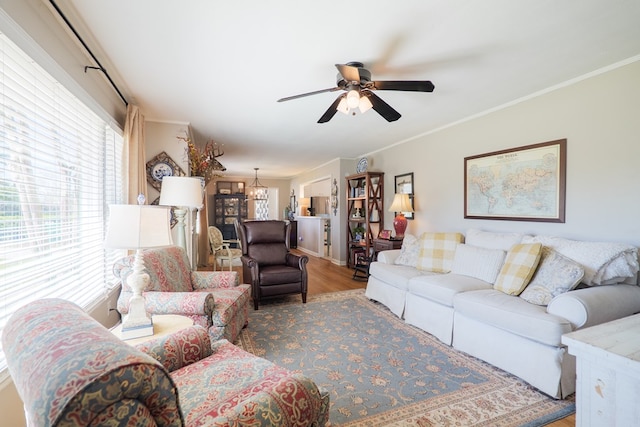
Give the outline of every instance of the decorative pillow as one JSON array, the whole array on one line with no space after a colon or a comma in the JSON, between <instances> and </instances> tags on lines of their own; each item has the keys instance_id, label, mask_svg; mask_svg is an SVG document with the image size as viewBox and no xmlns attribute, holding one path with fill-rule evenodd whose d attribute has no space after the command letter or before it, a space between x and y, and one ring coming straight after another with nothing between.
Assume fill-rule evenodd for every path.
<instances>
[{"instance_id":1,"label":"decorative pillow","mask_svg":"<svg viewBox=\"0 0 640 427\"><path fill-rule=\"evenodd\" d=\"M417 269L441 273L445 273L449 272L453 263L456 247L463 242L464 236L459 233L423 233L420 238L421 243L418 258Z\"/></svg>"},{"instance_id":2,"label":"decorative pillow","mask_svg":"<svg viewBox=\"0 0 640 427\"><path fill-rule=\"evenodd\" d=\"M520 296L522 298L530 303L545 306L556 296L574 289L580 282L584 275L584 269L580 264L564 256L550 248L546 246L542 248L540 263L530 282Z\"/></svg>"},{"instance_id":3,"label":"decorative pillow","mask_svg":"<svg viewBox=\"0 0 640 427\"><path fill-rule=\"evenodd\" d=\"M417 266L419 250L420 250L420 240L415 236L411 234L405 233L404 238L402 243L401 252L394 262L394 264L399 265L403 265L413 267L415 268Z\"/></svg>"},{"instance_id":4,"label":"decorative pillow","mask_svg":"<svg viewBox=\"0 0 640 427\"><path fill-rule=\"evenodd\" d=\"M516 244L509 251L505 263L502 268L494 285L494 288L510 295L519 295L527 285L531 278L540 260L542 244L538 243L531 244Z\"/></svg>"},{"instance_id":5,"label":"decorative pillow","mask_svg":"<svg viewBox=\"0 0 640 427\"><path fill-rule=\"evenodd\" d=\"M521 233L501 233L484 231L476 229L468 229L465 238L465 244L479 247L509 251L513 245L521 243L523 238L525 235Z\"/></svg>"},{"instance_id":6,"label":"decorative pillow","mask_svg":"<svg viewBox=\"0 0 640 427\"><path fill-rule=\"evenodd\" d=\"M456 249L451 272L457 274L473 277L484 281L493 284L503 264L506 253L502 250L477 247L466 244L459 244Z\"/></svg>"},{"instance_id":7,"label":"decorative pillow","mask_svg":"<svg viewBox=\"0 0 640 427\"><path fill-rule=\"evenodd\" d=\"M640 269L638 261L638 249L632 245L612 242L598 242L578 241L552 236L544 236L540 235L523 239L523 243L533 243L538 242L553 249L563 255L577 262L584 268L585 272L582 282L590 286L606 284L622 283L630 279L635 283L637 274Z\"/></svg>"}]
</instances>

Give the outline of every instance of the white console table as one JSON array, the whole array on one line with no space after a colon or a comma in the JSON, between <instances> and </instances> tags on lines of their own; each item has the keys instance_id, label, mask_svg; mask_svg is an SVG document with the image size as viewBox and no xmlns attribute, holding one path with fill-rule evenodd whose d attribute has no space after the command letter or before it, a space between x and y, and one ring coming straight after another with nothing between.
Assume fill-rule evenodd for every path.
<instances>
[{"instance_id":1,"label":"white console table","mask_svg":"<svg viewBox=\"0 0 640 427\"><path fill-rule=\"evenodd\" d=\"M640 351L640 314L639 314L566 334L562 338L563 344L567 345L569 353L576 356L577 370L576 399L576 426L631 426L640 425Z\"/></svg>"}]
</instances>

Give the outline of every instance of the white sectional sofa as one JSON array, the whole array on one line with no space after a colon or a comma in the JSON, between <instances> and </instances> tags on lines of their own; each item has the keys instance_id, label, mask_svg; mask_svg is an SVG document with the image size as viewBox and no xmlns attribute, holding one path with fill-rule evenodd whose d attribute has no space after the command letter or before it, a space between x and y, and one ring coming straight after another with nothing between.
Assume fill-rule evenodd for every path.
<instances>
[{"instance_id":1,"label":"white sectional sofa","mask_svg":"<svg viewBox=\"0 0 640 427\"><path fill-rule=\"evenodd\" d=\"M527 236L515 233L494 233L477 230L468 230L465 237L454 233L425 233L419 238L406 235L402 250L379 252L377 261L372 263L366 291L367 297L386 305L393 313L457 349L486 361L523 379L543 392L555 398L564 398L575 392L575 359L561 342L562 334L640 312L640 288L637 284L638 252L634 246L614 243L584 242L545 236Z\"/></svg>"}]
</instances>

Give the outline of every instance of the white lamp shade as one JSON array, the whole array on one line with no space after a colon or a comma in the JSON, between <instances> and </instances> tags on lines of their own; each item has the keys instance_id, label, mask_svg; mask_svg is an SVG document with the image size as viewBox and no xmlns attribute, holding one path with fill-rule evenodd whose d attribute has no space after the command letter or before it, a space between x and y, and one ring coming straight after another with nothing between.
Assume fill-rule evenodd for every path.
<instances>
[{"instance_id":1,"label":"white lamp shade","mask_svg":"<svg viewBox=\"0 0 640 427\"><path fill-rule=\"evenodd\" d=\"M116 249L136 249L169 246L173 245L170 226L170 211L168 207L144 205L110 205L110 214L105 246Z\"/></svg>"},{"instance_id":2,"label":"white lamp shade","mask_svg":"<svg viewBox=\"0 0 640 427\"><path fill-rule=\"evenodd\" d=\"M362 114L363 113L364 113L373 107L373 105L367 96L361 96L359 102L359 108Z\"/></svg>"},{"instance_id":3,"label":"white lamp shade","mask_svg":"<svg viewBox=\"0 0 640 427\"><path fill-rule=\"evenodd\" d=\"M396 212L414 212L408 194L396 193L393 201L390 207L389 206L389 211Z\"/></svg>"},{"instance_id":4,"label":"white lamp shade","mask_svg":"<svg viewBox=\"0 0 640 427\"><path fill-rule=\"evenodd\" d=\"M203 198L202 179L195 177L171 177L167 176L162 179L161 192L159 204L165 206L171 206L193 208L200 208L203 204Z\"/></svg>"}]
</instances>

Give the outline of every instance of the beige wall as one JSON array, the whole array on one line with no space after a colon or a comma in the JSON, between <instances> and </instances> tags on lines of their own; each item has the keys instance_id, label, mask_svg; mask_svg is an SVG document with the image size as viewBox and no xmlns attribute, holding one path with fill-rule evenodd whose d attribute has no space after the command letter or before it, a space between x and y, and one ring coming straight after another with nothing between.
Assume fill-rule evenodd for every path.
<instances>
[{"instance_id":1,"label":"beige wall","mask_svg":"<svg viewBox=\"0 0 640 427\"><path fill-rule=\"evenodd\" d=\"M386 188L392 188L394 175L414 172L416 219L409 222L408 232L416 234L425 231L463 231L472 228L500 231L514 230L531 233L560 235L568 238L624 242L640 246L640 120L640 61L638 61L489 114L371 155L377 168L384 171ZM463 179L464 157L562 138L567 138L566 222L562 224L552 223L463 219ZM394 194L389 190L385 194L385 206L389 206ZM392 215L385 215L386 228L392 228Z\"/></svg>"}]
</instances>

